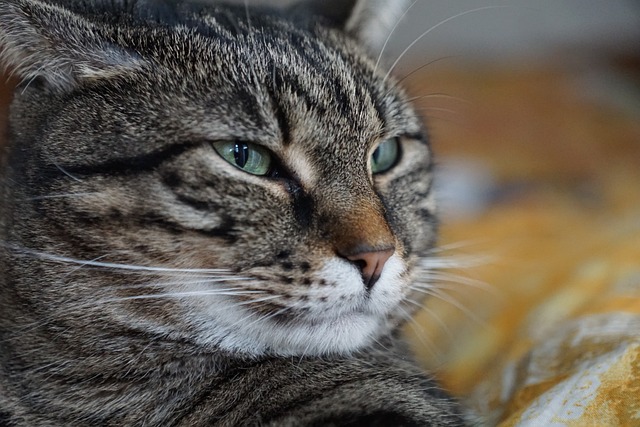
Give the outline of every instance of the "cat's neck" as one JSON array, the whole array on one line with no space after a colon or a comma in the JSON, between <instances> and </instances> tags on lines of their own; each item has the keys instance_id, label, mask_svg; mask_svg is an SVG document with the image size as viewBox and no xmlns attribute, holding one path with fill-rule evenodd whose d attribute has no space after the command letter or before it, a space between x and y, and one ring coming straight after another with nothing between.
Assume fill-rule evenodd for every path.
<instances>
[{"instance_id":1,"label":"cat's neck","mask_svg":"<svg viewBox=\"0 0 640 427\"><path fill-rule=\"evenodd\" d=\"M14 375L14 384L24 384L22 399L29 402L38 399L48 402L56 402L56 418L85 419L96 425L111 423L122 425L193 425L190 419L182 419L186 413L196 414L199 406L217 419L225 416L239 405L258 406L264 403L263 389L286 394L286 387L301 381L310 393L320 393L324 383L316 377L329 378L335 377L335 381L354 381L339 376L371 365L374 373L393 369L410 374L414 367L397 359L397 354L404 351L392 337L385 338L378 348L365 349L355 358L254 357L250 358L219 351L206 350L192 343L128 334L124 346L120 338L106 334L93 338L95 344L101 347L89 353L82 352L86 343L80 339L77 346L60 346L59 340L67 331L59 331L56 337L49 328L45 333L34 329L18 338L19 331L5 332L3 339L9 338L3 357L11 358L24 369ZM0 410L4 398L0 387ZM2 366L11 366L11 362L4 360ZM11 406L20 407L20 403L12 402Z\"/></svg>"},{"instance_id":2,"label":"cat's neck","mask_svg":"<svg viewBox=\"0 0 640 427\"><path fill-rule=\"evenodd\" d=\"M193 402L208 389L217 389L238 371L249 369L261 361L219 351L206 350L187 342L177 342L157 337L153 339L133 333L126 334L126 340L106 333L95 335L88 340L76 335L77 346L72 345L73 339L66 341L65 336L73 332L62 330L52 333L52 327L26 329L28 324L18 324L14 331L4 331L0 337L3 341L2 367L21 366L21 371L11 374L12 383L24 385L20 399L26 402L38 399L48 402L57 402L60 413L80 413L83 418L99 420L117 419L125 425L140 425L148 422L152 425L161 425L180 411L185 402ZM0 390L0 404L4 398ZM95 346L94 350L87 349L91 345Z\"/></svg>"}]
</instances>

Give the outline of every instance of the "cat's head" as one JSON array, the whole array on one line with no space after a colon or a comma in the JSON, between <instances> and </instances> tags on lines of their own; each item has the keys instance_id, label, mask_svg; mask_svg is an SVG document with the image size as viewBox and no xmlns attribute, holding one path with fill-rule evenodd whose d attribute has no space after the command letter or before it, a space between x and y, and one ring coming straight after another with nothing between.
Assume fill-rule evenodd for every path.
<instances>
[{"instance_id":1,"label":"cat's head","mask_svg":"<svg viewBox=\"0 0 640 427\"><path fill-rule=\"evenodd\" d=\"M397 325L409 313L417 264L432 246L435 234L434 203L431 191L431 153L419 118L376 56L402 10L402 2L358 1L305 3L280 13L243 7L152 5L140 2L3 0L0 6L0 36L4 62L22 79L12 108L5 241L10 258L4 293L19 294L25 310L72 330L100 329L116 336L120 328L252 354L318 354L354 352Z\"/></svg>"}]
</instances>

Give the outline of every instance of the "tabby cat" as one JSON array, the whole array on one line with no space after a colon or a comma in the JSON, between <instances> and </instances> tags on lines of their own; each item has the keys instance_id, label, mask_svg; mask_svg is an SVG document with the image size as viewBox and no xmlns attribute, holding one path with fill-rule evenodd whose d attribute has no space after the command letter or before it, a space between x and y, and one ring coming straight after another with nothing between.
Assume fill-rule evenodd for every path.
<instances>
[{"instance_id":1,"label":"tabby cat","mask_svg":"<svg viewBox=\"0 0 640 427\"><path fill-rule=\"evenodd\" d=\"M156 0L1 0L0 5L0 42L3 62L21 81L11 108L9 142L2 157L0 240L0 426L13 426L406 425L460 425L459 408L410 359L397 331L413 310L420 291L416 284L435 239L434 199L431 190L432 156L420 118L376 55L402 10L402 1L309 1L277 10L239 5L185 4Z\"/></svg>"}]
</instances>

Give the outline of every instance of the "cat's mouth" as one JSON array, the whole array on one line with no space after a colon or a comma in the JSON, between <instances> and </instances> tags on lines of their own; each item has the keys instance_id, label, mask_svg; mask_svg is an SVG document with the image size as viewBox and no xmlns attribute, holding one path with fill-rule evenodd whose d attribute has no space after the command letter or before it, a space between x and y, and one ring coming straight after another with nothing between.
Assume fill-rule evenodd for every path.
<instances>
[{"instance_id":1,"label":"cat's mouth","mask_svg":"<svg viewBox=\"0 0 640 427\"><path fill-rule=\"evenodd\" d=\"M353 319L367 319L375 322L384 320L399 306L406 296L407 285L404 278L406 270L405 264L399 257L395 256L390 258L385 268L381 271L374 286L368 286L358 269L351 264L340 259L329 259L317 274L322 279L316 288L309 290L308 294L303 296L304 303L297 302L299 310L292 310L289 316L275 316L278 324L295 325L303 325L307 327L340 328L344 327L343 323L353 321Z\"/></svg>"},{"instance_id":2,"label":"cat's mouth","mask_svg":"<svg viewBox=\"0 0 640 427\"><path fill-rule=\"evenodd\" d=\"M224 349L257 355L272 354L283 356L346 354L356 351L370 344L383 334L388 333L398 308L405 298L408 286L406 282L406 264L398 255L389 258L374 287L367 289L357 268L351 264L338 258L328 259L320 269L315 271L314 276L323 278L322 284L318 281L303 292L285 299L280 295L269 295L256 294L253 303L240 305L232 297L216 299L203 306L205 317L197 319L201 337L207 342Z\"/></svg>"},{"instance_id":3,"label":"cat's mouth","mask_svg":"<svg viewBox=\"0 0 640 427\"><path fill-rule=\"evenodd\" d=\"M406 263L397 255L392 255L386 262L384 266L376 276L375 284L363 276L358 268L351 263L337 258L333 258L327 261L317 274L324 279L328 286L315 290L316 293L323 296L330 307L323 307L323 310L334 308L344 308L346 312L369 314L382 314L398 304L405 294L405 282L404 278L407 268Z\"/></svg>"}]
</instances>

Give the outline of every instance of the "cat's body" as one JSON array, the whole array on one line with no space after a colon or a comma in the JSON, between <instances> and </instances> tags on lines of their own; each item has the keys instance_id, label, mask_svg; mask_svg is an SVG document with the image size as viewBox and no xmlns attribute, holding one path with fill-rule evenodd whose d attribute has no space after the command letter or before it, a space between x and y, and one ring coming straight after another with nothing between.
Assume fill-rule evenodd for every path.
<instances>
[{"instance_id":1,"label":"cat's body","mask_svg":"<svg viewBox=\"0 0 640 427\"><path fill-rule=\"evenodd\" d=\"M455 425L460 423L457 407L409 360L396 332L415 304L421 256L427 256L435 238L430 151L420 121L393 80L366 53L362 39L376 21L371 5L355 2L338 13L305 15L303 7L280 13L233 7L153 6L129 2L8 0L0 3L0 44L4 44L3 59L24 81L12 106L10 141L3 164L0 269L0 425L35 426L64 425L375 425Z\"/></svg>"}]
</instances>

